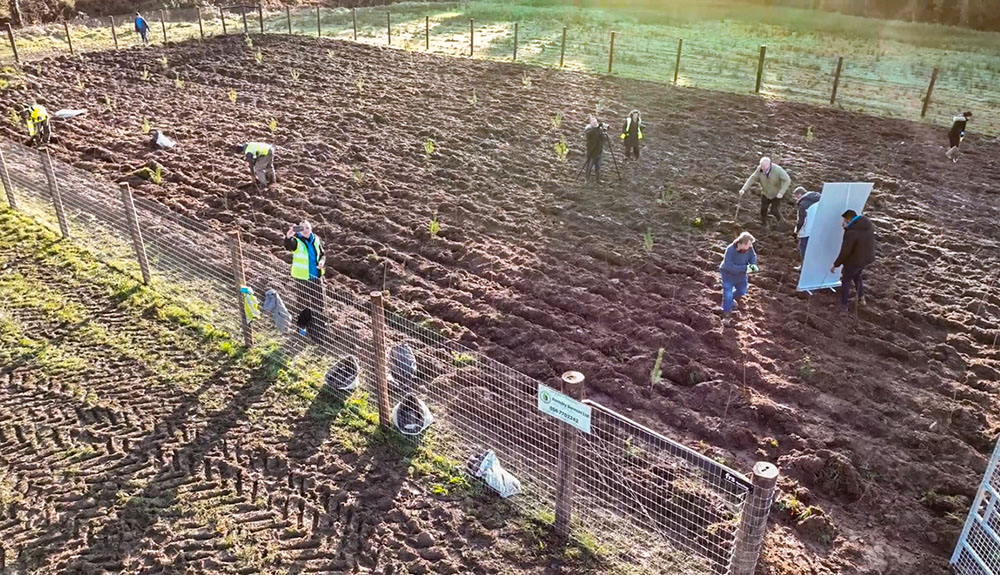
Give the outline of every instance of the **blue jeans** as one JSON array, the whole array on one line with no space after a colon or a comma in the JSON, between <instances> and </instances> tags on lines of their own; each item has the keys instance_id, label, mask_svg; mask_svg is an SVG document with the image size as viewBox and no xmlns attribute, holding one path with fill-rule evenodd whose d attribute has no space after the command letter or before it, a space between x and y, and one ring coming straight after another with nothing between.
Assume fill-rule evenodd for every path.
<instances>
[{"instance_id":1,"label":"blue jeans","mask_svg":"<svg viewBox=\"0 0 1000 575\"><path fill-rule=\"evenodd\" d=\"M841 304L845 306L849 305L850 298L851 284L853 282L857 289L859 302L864 296L864 289L862 275L864 267L852 267L844 266L842 269L841 283L842 281L841 296Z\"/></svg>"},{"instance_id":2,"label":"blue jeans","mask_svg":"<svg viewBox=\"0 0 1000 575\"><path fill-rule=\"evenodd\" d=\"M800 237L798 241L798 248L800 255L800 259L804 259L804 255L805 255L809 237Z\"/></svg>"},{"instance_id":3,"label":"blue jeans","mask_svg":"<svg viewBox=\"0 0 1000 575\"><path fill-rule=\"evenodd\" d=\"M742 297L747 293L748 287L748 277L745 275L735 282L728 281L725 276L722 277L723 299L722 304L722 308L725 313L731 312L733 307L734 293L737 298Z\"/></svg>"}]
</instances>

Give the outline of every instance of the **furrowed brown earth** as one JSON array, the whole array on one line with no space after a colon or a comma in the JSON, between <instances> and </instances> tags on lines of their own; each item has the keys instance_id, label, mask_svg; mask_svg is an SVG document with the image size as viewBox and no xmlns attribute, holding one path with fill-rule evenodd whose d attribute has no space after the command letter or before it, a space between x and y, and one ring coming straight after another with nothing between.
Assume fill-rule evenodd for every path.
<instances>
[{"instance_id":1,"label":"furrowed brown earth","mask_svg":"<svg viewBox=\"0 0 1000 575\"><path fill-rule=\"evenodd\" d=\"M279 238L290 223L307 216L327 245L329 279L350 289L388 289L395 304L412 313L443 319L447 333L544 382L571 368L587 374L587 394L745 471L758 459L774 460L782 469L781 490L760 573L942 573L995 436L1000 298L996 293L999 143L971 133L957 166L944 160L945 134L939 128L762 99L462 59L448 59L341 42L291 38L227 38L161 49L103 53L27 66L29 90L8 90L0 98L10 109L37 93L49 108L89 108L87 117L56 125L55 156L112 181L130 181L138 192L192 217L241 227L252 241L280 253ZM795 238L758 229L756 197L744 197L738 219L756 236L761 266L736 329L721 329L717 319L720 253L736 233L737 190L762 154L786 167L795 184L818 190L824 181L874 181L868 212L879 229L881 256L866 277L870 306L842 318L835 293L797 294ZM615 128L631 108L640 108L647 123L642 163L623 165L620 184L607 157L604 186L585 186L573 179L582 161L582 125L595 110ZM265 195L248 193L246 167L229 146L252 139L276 143L279 184ZM143 119L181 141L174 151L150 151L140 130ZM132 174L152 160L165 166L163 185L153 185ZM651 386L650 371L659 347L665 348L664 382ZM562 137L571 147L565 163L553 149ZM428 225L435 213L442 226L438 238L429 238ZM652 233L653 250L646 254L642 235ZM10 122L3 127L8 136L21 135Z\"/></svg>"}]
</instances>

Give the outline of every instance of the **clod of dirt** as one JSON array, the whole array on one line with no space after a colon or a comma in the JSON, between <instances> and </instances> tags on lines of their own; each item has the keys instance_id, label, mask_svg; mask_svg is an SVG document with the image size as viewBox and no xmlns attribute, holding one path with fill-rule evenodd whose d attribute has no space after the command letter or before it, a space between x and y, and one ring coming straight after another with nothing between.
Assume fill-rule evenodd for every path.
<instances>
[{"instance_id":1,"label":"clod of dirt","mask_svg":"<svg viewBox=\"0 0 1000 575\"><path fill-rule=\"evenodd\" d=\"M797 523L795 527L806 538L814 542L826 545L831 544L836 537L838 532L830 518L817 508L813 508L813 514Z\"/></svg>"}]
</instances>

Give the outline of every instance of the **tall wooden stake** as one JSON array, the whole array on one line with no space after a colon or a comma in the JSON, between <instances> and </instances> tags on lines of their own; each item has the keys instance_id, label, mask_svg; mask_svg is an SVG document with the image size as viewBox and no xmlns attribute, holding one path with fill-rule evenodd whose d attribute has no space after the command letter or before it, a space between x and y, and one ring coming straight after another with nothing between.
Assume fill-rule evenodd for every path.
<instances>
[{"instance_id":1,"label":"tall wooden stake","mask_svg":"<svg viewBox=\"0 0 1000 575\"><path fill-rule=\"evenodd\" d=\"M220 12L220 18L223 30L223 35L227 35L227 26L225 16L224 8L220 6L219 10Z\"/></svg>"},{"instance_id":2,"label":"tall wooden stake","mask_svg":"<svg viewBox=\"0 0 1000 575\"><path fill-rule=\"evenodd\" d=\"M58 187L57 179L53 168L50 154L47 148L40 153L47 179L61 233L62 237L69 237L70 233L64 207Z\"/></svg>"},{"instance_id":3,"label":"tall wooden stake","mask_svg":"<svg viewBox=\"0 0 1000 575\"><path fill-rule=\"evenodd\" d=\"M69 48L70 54L74 56L74 50L73 46L72 39L68 25L68 21L64 21L64 28Z\"/></svg>"},{"instance_id":4,"label":"tall wooden stake","mask_svg":"<svg viewBox=\"0 0 1000 575\"><path fill-rule=\"evenodd\" d=\"M762 80L762 75L764 66L766 51L766 45L761 45L760 48L759 58L756 77L755 93L759 93L761 88Z\"/></svg>"},{"instance_id":5,"label":"tall wooden stake","mask_svg":"<svg viewBox=\"0 0 1000 575\"><path fill-rule=\"evenodd\" d=\"M143 241L134 203L132 192L128 183L121 183L121 197L136 257L139 264L143 282L146 285L150 285L151 280L148 260Z\"/></svg>"},{"instance_id":6,"label":"tall wooden stake","mask_svg":"<svg viewBox=\"0 0 1000 575\"><path fill-rule=\"evenodd\" d=\"M244 297L240 290L246 283L240 236L239 232L237 231L231 235L230 240L232 262L235 284L236 282L236 292L239 315L241 319L241 327L244 343L247 348L253 346L253 331L252 326L248 323L244 303Z\"/></svg>"},{"instance_id":7,"label":"tall wooden stake","mask_svg":"<svg viewBox=\"0 0 1000 575\"><path fill-rule=\"evenodd\" d=\"M921 113L921 118L925 117L927 111L930 103L933 90L939 72L939 68L935 67L932 72L932 74L926 95L923 102Z\"/></svg>"},{"instance_id":8,"label":"tall wooden stake","mask_svg":"<svg viewBox=\"0 0 1000 575\"><path fill-rule=\"evenodd\" d=\"M830 102L831 105L835 103L838 88L841 75L843 60L842 55L838 60L836 67Z\"/></svg>"},{"instance_id":9,"label":"tall wooden stake","mask_svg":"<svg viewBox=\"0 0 1000 575\"><path fill-rule=\"evenodd\" d=\"M17 49L14 35L13 30L10 23L7 23L6 26L8 36L11 47L15 61L15 63L19 65L20 61Z\"/></svg>"},{"instance_id":10,"label":"tall wooden stake","mask_svg":"<svg viewBox=\"0 0 1000 575\"><path fill-rule=\"evenodd\" d=\"M575 478L578 430L566 422L561 422L560 426L558 458L556 504L554 529L557 535L564 538L570 534L570 529L573 505L573 495L575 484ZM584 377L580 372L569 371L562 374L562 392L571 397L578 400L582 399Z\"/></svg>"},{"instance_id":11,"label":"tall wooden stake","mask_svg":"<svg viewBox=\"0 0 1000 575\"><path fill-rule=\"evenodd\" d=\"M200 5L197 9L198 22L199 28L200 40L204 41L205 37L203 24L203 20L202 13Z\"/></svg>"},{"instance_id":12,"label":"tall wooden stake","mask_svg":"<svg viewBox=\"0 0 1000 575\"><path fill-rule=\"evenodd\" d=\"M517 61L518 38L518 24L516 21L514 24L514 36L513 57L513 61Z\"/></svg>"},{"instance_id":13,"label":"tall wooden stake","mask_svg":"<svg viewBox=\"0 0 1000 575\"><path fill-rule=\"evenodd\" d=\"M114 17L110 15L110 19L111 29L115 50L119 50L119 44Z\"/></svg>"},{"instance_id":14,"label":"tall wooden stake","mask_svg":"<svg viewBox=\"0 0 1000 575\"><path fill-rule=\"evenodd\" d=\"M161 24L163 39L164 44L166 44L168 40L167 35L167 28L165 22L164 10L160 10L160 14Z\"/></svg>"},{"instance_id":15,"label":"tall wooden stake","mask_svg":"<svg viewBox=\"0 0 1000 575\"><path fill-rule=\"evenodd\" d=\"M608 74L612 74L613 66L615 36L617 32L613 31L611 33L610 48L609 53Z\"/></svg>"},{"instance_id":16,"label":"tall wooden stake","mask_svg":"<svg viewBox=\"0 0 1000 575\"><path fill-rule=\"evenodd\" d=\"M676 85L678 81L679 73L679 69L681 58L683 43L682 37L678 42L677 53L676 57L674 74L673 83Z\"/></svg>"},{"instance_id":17,"label":"tall wooden stake","mask_svg":"<svg viewBox=\"0 0 1000 575\"><path fill-rule=\"evenodd\" d=\"M560 53L560 68L564 67L564 60L566 44L567 28L564 26L562 30L561 55Z\"/></svg>"},{"instance_id":18,"label":"tall wooden stake","mask_svg":"<svg viewBox=\"0 0 1000 575\"><path fill-rule=\"evenodd\" d=\"M388 430L391 424L391 409L388 385L387 350L385 334L384 304L381 292L374 291L370 293L371 304L373 344L373 366L377 392L376 396L378 408L380 425Z\"/></svg>"}]
</instances>

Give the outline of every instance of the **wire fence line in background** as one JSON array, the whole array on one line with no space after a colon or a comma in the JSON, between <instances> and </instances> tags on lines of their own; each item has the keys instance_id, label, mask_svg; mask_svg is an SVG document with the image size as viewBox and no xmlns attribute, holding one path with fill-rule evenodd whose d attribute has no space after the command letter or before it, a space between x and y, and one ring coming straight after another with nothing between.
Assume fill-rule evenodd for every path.
<instances>
[{"instance_id":1,"label":"wire fence line in background","mask_svg":"<svg viewBox=\"0 0 1000 575\"><path fill-rule=\"evenodd\" d=\"M994 88L1000 81L1000 70L967 67L965 63L938 67L880 56L867 60L794 52L783 53L772 47L764 57L743 47L725 47L708 38L677 38L676 49L653 45L648 38L592 27L558 30L523 22L478 21L476 4L455 1L336 8L304 7L274 9L255 4L222 7L160 10L145 15L150 24L151 43L158 44L230 34L298 34L342 39L448 55L520 62L533 65L610 74L684 86L738 93L755 93L818 105L827 103L862 112L913 119L930 115L939 123L948 122L956 111L983 108L976 121L984 133L1000 133L1000 94ZM132 28L132 14L31 27L16 32L8 27L8 43L0 42L0 62L10 63L95 50L127 48L143 44ZM520 23L519 34L512 31Z\"/></svg>"},{"instance_id":2,"label":"wire fence line in background","mask_svg":"<svg viewBox=\"0 0 1000 575\"><path fill-rule=\"evenodd\" d=\"M0 150L0 180L16 209L77 242L108 264L166 294L212 326L249 342L279 342L289 365L320 374L326 385L375 397L383 428L394 427L392 413L412 396L427 404L433 417L434 448L463 463L492 449L504 467L521 480L523 492L512 500L531 517L552 519L570 535L598 543L616 558L637 565L676 566L692 573L752 575L774 494L777 470L772 466L754 470L753 480L595 402L582 403L591 411L589 431L579 429L540 411L541 383L385 307L381 292L365 298L327 282L322 312L303 337L293 328L279 331L268 315L247 325L239 288L249 285L262 303L269 289L281 295L293 321L304 304L302 286L289 275L289 265L271 252L240 242L235 231L228 238L233 251L224 249L226 232L170 211L155 201L132 197L131 189L97 181L87 173L51 159L47 153L4 141ZM398 358L408 353L416 362L412 378L399 370ZM563 390L579 398L582 376Z\"/></svg>"}]
</instances>

